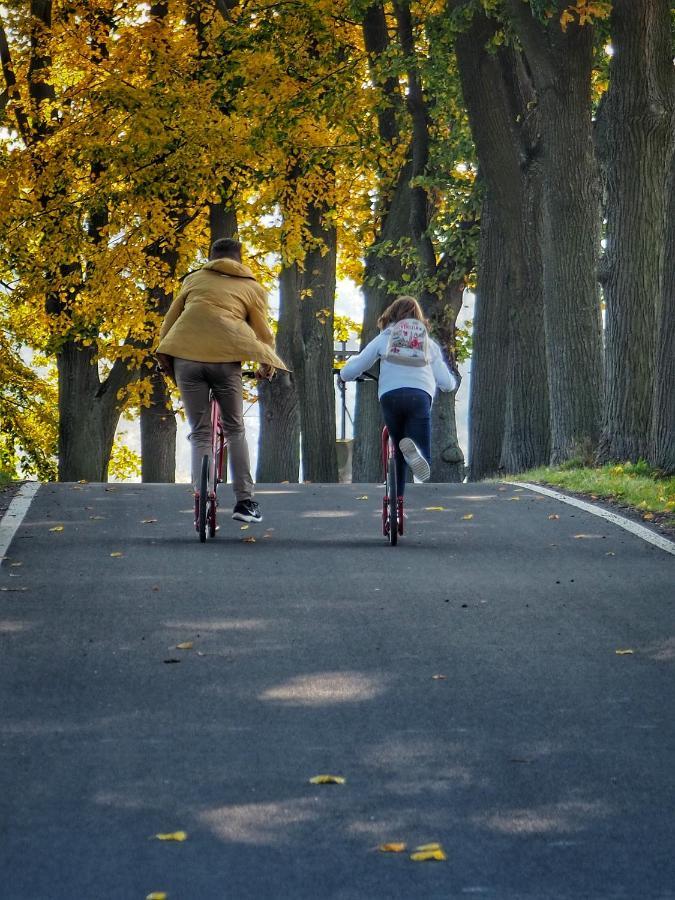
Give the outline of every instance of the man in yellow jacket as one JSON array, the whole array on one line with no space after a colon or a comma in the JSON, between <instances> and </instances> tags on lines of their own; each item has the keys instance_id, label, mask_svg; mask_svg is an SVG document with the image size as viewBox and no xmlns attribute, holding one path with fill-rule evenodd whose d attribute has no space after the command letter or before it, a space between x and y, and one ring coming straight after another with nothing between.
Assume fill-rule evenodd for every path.
<instances>
[{"instance_id":1,"label":"man in yellow jacket","mask_svg":"<svg viewBox=\"0 0 675 900\"><path fill-rule=\"evenodd\" d=\"M241 263L241 242L226 237L213 243L209 263L186 277L163 322L156 354L163 371L175 378L180 391L190 428L192 478L196 491L203 456L211 454L209 389L213 392L219 404L222 423L227 437L236 503L232 518L247 522L261 522L260 508L253 498L253 483L244 426L241 361L258 362L261 377L271 377L275 369L287 369L274 350L274 336L268 325L266 292L255 280L249 268Z\"/></svg>"}]
</instances>

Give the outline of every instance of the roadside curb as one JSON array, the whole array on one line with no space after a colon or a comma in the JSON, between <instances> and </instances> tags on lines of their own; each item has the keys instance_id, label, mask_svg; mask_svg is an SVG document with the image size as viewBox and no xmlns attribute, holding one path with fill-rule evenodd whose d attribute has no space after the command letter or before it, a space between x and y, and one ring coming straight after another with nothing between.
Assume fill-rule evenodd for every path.
<instances>
[{"instance_id":1,"label":"roadside curb","mask_svg":"<svg viewBox=\"0 0 675 900\"><path fill-rule=\"evenodd\" d=\"M555 499L602 518L620 527L647 542L675 556L675 543L643 526L624 517L601 507L537 484L524 482L503 481L503 483L516 487L521 487Z\"/></svg>"},{"instance_id":2,"label":"roadside curb","mask_svg":"<svg viewBox=\"0 0 675 900\"><path fill-rule=\"evenodd\" d=\"M40 487L40 482L25 482L19 488L8 507L0 522L0 564L5 557L6 553L32 502Z\"/></svg>"}]
</instances>

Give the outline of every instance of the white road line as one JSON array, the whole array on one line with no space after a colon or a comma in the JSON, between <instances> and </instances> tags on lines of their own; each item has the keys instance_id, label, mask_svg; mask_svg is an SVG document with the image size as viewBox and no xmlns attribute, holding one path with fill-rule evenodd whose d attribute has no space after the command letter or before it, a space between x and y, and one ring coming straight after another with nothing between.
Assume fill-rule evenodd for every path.
<instances>
[{"instance_id":1,"label":"white road line","mask_svg":"<svg viewBox=\"0 0 675 900\"><path fill-rule=\"evenodd\" d=\"M671 554L675 555L675 543L643 526L613 512L608 511L603 508L563 494L553 490L536 484L506 481L505 484L526 488L568 504L600 517L616 525L650 543Z\"/></svg>"},{"instance_id":2,"label":"white road line","mask_svg":"<svg viewBox=\"0 0 675 900\"><path fill-rule=\"evenodd\" d=\"M40 486L40 482L25 482L14 497L0 522L0 563L4 557L16 532L20 526Z\"/></svg>"}]
</instances>

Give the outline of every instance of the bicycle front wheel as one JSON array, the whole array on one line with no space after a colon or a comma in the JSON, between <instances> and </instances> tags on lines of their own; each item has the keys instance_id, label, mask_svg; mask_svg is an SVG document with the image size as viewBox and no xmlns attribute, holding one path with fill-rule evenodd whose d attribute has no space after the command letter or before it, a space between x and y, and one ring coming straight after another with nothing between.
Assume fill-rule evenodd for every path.
<instances>
[{"instance_id":1,"label":"bicycle front wheel","mask_svg":"<svg viewBox=\"0 0 675 900\"><path fill-rule=\"evenodd\" d=\"M200 478L199 513L198 518L198 530L200 542L204 543L206 539L207 513L208 499L208 487L209 459L208 455L204 455L202 459Z\"/></svg>"},{"instance_id":2,"label":"bicycle front wheel","mask_svg":"<svg viewBox=\"0 0 675 900\"><path fill-rule=\"evenodd\" d=\"M388 507L389 529L388 535L390 544L394 547L397 543L398 533L397 510L398 512L397 495L396 462L394 457L390 457L388 461L387 472L387 493Z\"/></svg>"}]
</instances>

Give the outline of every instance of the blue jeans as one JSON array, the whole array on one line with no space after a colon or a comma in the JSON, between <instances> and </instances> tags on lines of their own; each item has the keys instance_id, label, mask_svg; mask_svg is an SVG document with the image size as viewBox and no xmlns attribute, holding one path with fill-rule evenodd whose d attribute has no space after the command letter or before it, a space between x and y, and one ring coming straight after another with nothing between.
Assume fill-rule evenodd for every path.
<instances>
[{"instance_id":1,"label":"blue jeans","mask_svg":"<svg viewBox=\"0 0 675 900\"><path fill-rule=\"evenodd\" d=\"M426 460L430 463L431 455L431 398L426 391L415 388L399 388L383 394L380 399L384 420L396 447L397 477L398 496L404 495L407 472L407 466L398 446L401 439L407 437L413 440Z\"/></svg>"}]
</instances>

